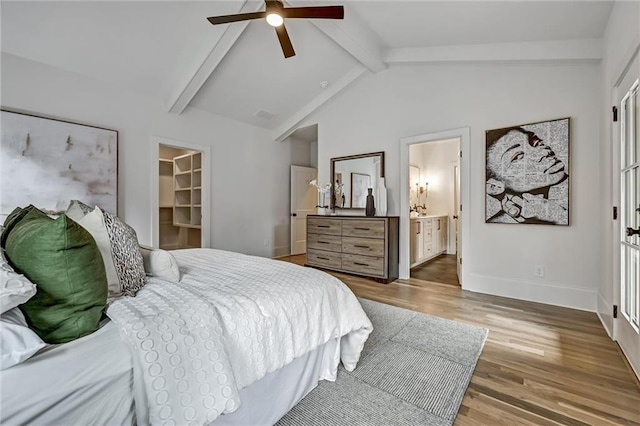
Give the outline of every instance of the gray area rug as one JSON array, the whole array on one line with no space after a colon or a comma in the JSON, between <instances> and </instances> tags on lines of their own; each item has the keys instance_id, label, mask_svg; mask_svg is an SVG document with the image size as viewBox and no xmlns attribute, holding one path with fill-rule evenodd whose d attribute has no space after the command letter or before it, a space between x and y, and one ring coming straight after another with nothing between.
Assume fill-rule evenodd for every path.
<instances>
[{"instance_id":1,"label":"gray area rug","mask_svg":"<svg viewBox=\"0 0 640 426\"><path fill-rule=\"evenodd\" d=\"M342 425L452 425L455 419L488 333L486 329L435 317L363 299L359 299L375 329L368 339L357 367L353 372L347 372L341 365L336 382L323 381L278 422L278 426Z\"/></svg>"}]
</instances>

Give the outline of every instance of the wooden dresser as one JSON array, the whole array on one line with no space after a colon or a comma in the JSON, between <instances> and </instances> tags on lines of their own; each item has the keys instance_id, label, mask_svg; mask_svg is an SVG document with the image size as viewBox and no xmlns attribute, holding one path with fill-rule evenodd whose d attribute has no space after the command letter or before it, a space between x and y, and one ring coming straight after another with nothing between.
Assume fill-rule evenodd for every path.
<instances>
[{"instance_id":1,"label":"wooden dresser","mask_svg":"<svg viewBox=\"0 0 640 426\"><path fill-rule=\"evenodd\" d=\"M327 269L370 277L386 283L398 278L399 218L395 216L368 217L364 216L334 216L308 215L307 220L307 265Z\"/></svg>"}]
</instances>

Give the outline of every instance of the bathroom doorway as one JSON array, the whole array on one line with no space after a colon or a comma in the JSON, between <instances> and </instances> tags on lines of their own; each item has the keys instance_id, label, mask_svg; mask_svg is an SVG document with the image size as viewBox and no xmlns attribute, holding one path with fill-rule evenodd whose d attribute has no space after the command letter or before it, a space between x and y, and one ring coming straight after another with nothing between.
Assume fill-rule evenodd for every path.
<instances>
[{"instance_id":1,"label":"bathroom doorway","mask_svg":"<svg viewBox=\"0 0 640 426\"><path fill-rule=\"evenodd\" d=\"M457 257L458 251L459 187L458 171L460 166L460 138L436 140L409 145L409 245L408 249L409 257L410 277L427 281L459 286Z\"/></svg>"}]
</instances>

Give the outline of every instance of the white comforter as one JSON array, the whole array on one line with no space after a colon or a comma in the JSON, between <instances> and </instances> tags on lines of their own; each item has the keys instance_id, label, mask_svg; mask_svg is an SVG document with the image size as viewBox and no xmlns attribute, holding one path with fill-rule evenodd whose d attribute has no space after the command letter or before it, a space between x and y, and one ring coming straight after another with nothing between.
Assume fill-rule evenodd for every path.
<instances>
[{"instance_id":1,"label":"white comforter","mask_svg":"<svg viewBox=\"0 0 640 426\"><path fill-rule=\"evenodd\" d=\"M148 408L148 419L138 419L138 423L165 424L206 424L221 414L235 411L239 405L238 391L329 340L341 337L340 357L347 371L355 368L364 344L372 330L372 325L352 292L339 280L323 272L279 261L210 249L172 251L180 267L183 277L179 285L152 278L135 298L126 297L115 301L108 310L109 317L119 326L121 334L133 348L138 371ZM335 370L321 379L335 380Z\"/></svg>"}]
</instances>

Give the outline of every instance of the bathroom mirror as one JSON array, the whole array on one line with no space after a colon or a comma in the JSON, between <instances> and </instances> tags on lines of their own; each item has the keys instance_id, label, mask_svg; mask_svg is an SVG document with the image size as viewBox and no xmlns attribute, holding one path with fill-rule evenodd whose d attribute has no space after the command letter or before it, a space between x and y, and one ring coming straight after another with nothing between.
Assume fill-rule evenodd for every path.
<instances>
[{"instance_id":1,"label":"bathroom mirror","mask_svg":"<svg viewBox=\"0 0 640 426\"><path fill-rule=\"evenodd\" d=\"M376 194L376 190L380 184L380 178L384 178L384 152L375 152L371 153L341 157L331 158L330 162L332 179L331 196L331 207L337 209L360 209L364 210L366 205L366 197L368 193L368 188L372 188L374 194Z\"/></svg>"}]
</instances>

